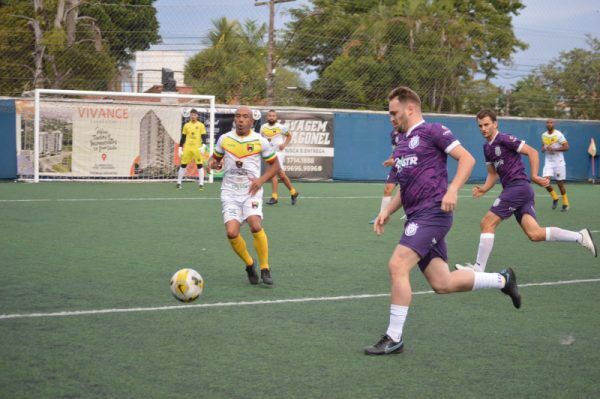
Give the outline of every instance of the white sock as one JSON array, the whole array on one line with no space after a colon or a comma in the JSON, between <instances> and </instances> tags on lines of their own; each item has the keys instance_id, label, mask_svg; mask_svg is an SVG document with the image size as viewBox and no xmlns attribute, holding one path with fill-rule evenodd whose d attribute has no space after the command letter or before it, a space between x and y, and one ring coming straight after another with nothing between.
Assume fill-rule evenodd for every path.
<instances>
[{"instance_id":1,"label":"white sock","mask_svg":"<svg viewBox=\"0 0 600 399\"><path fill-rule=\"evenodd\" d=\"M546 241L572 242L576 242L581 243L582 239L582 235L578 232L570 231L555 227L546 227Z\"/></svg>"},{"instance_id":2,"label":"white sock","mask_svg":"<svg viewBox=\"0 0 600 399\"><path fill-rule=\"evenodd\" d=\"M492 233L481 233L480 238L477 255L475 267L475 271L482 272L485 270L489 257L493 248L495 235Z\"/></svg>"},{"instance_id":3,"label":"white sock","mask_svg":"<svg viewBox=\"0 0 600 399\"><path fill-rule=\"evenodd\" d=\"M203 167L198 169L199 177L199 185L202 186L204 185L205 174L204 169Z\"/></svg>"},{"instance_id":4,"label":"white sock","mask_svg":"<svg viewBox=\"0 0 600 399\"><path fill-rule=\"evenodd\" d=\"M178 184L182 184L182 181L185 174L186 169L182 167L180 167L178 171L178 177L177 182Z\"/></svg>"},{"instance_id":5,"label":"white sock","mask_svg":"<svg viewBox=\"0 0 600 399\"><path fill-rule=\"evenodd\" d=\"M390 196L383 196L381 202L380 212L387 207L387 206L391 201L392 197Z\"/></svg>"},{"instance_id":6,"label":"white sock","mask_svg":"<svg viewBox=\"0 0 600 399\"><path fill-rule=\"evenodd\" d=\"M501 274L497 273L491 273L475 272L474 284L472 289L473 291L481 289L496 288L503 288L505 284L505 278Z\"/></svg>"},{"instance_id":7,"label":"white sock","mask_svg":"<svg viewBox=\"0 0 600 399\"><path fill-rule=\"evenodd\" d=\"M390 320L388 328L386 334L395 341L399 342L402 336L403 328L404 323L406 319L408 310L408 306L404 306L391 304L390 309Z\"/></svg>"}]
</instances>

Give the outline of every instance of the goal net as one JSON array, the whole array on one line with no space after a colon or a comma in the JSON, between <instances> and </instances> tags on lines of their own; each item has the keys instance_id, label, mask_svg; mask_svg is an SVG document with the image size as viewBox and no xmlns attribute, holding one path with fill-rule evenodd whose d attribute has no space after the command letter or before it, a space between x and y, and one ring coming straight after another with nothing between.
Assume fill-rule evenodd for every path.
<instances>
[{"instance_id":1,"label":"goal net","mask_svg":"<svg viewBox=\"0 0 600 399\"><path fill-rule=\"evenodd\" d=\"M207 132L205 139L206 150L204 154L206 160L214 148L215 97L207 95L186 95L170 93L157 94L37 89L34 93L34 99L21 101L18 106L17 121L18 174L20 179L37 182L41 180L100 180L105 181L132 180L172 180L176 178L180 162L178 149L183 124L187 122L191 108L198 110L200 121L205 124ZM193 179L198 176L196 165L188 165L186 177ZM214 180L210 174L209 183Z\"/></svg>"}]
</instances>

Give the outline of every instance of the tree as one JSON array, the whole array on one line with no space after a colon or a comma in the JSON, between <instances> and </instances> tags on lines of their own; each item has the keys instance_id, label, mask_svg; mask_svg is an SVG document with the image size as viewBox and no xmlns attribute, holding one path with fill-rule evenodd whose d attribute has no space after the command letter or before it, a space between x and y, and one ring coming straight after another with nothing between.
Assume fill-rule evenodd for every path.
<instances>
[{"instance_id":1,"label":"tree","mask_svg":"<svg viewBox=\"0 0 600 399\"><path fill-rule=\"evenodd\" d=\"M482 73L488 79L494 76L499 64L509 63L511 55L517 48L525 48L526 44L517 40L512 29L512 15L516 15L525 6L518 0L475 0L467 2L459 0L418 0L356 1L312 0L312 7L306 6L291 11L293 19L287 26L288 30L286 38L289 42L285 56L293 66L305 71L319 74L309 92L312 104L353 107L380 107L388 90L399 84L408 85L421 94L425 109L436 111L459 111L461 85L472 80L475 73Z\"/></svg>"},{"instance_id":2,"label":"tree","mask_svg":"<svg viewBox=\"0 0 600 399\"><path fill-rule=\"evenodd\" d=\"M0 45L4 53L0 64L0 94L18 94L22 91L38 87L66 89L91 89L104 90L114 87L120 69L126 66L135 51L147 49L149 45L159 41L156 11L152 4L155 0L106 0L102 2L85 2L81 0L34 0L30 1L6 0L0 4ZM3 57L8 53L11 57Z\"/></svg>"},{"instance_id":3,"label":"tree","mask_svg":"<svg viewBox=\"0 0 600 399\"><path fill-rule=\"evenodd\" d=\"M224 18L212 21L213 28L208 34L204 42L207 48L189 59L186 64L184 73L186 84L193 86L194 91L198 93L215 93L218 101L235 104L244 103L263 103L265 99L266 83L264 79L266 68L265 62L266 50L264 39L266 28L265 24L259 25L253 20L245 21L243 25L237 21ZM298 87L301 83L298 74L282 68L277 68L275 94L285 94L285 87L290 86Z\"/></svg>"},{"instance_id":4,"label":"tree","mask_svg":"<svg viewBox=\"0 0 600 399\"><path fill-rule=\"evenodd\" d=\"M563 117L583 119L600 119L600 39L588 37L589 50L578 48L564 52L547 64L540 66L525 78L517 82L513 91L513 112L518 115L525 116L554 117Z\"/></svg>"}]
</instances>

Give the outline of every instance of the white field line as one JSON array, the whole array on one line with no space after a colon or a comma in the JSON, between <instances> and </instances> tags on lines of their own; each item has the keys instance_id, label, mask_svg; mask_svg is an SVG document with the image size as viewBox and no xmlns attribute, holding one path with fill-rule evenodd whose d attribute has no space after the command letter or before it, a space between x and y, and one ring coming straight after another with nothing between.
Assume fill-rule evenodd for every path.
<instances>
[{"instance_id":1,"label":"white field line","mask_svg":"<svg viewBox=\"0 0 600 399\"><path fill-rule=\"evenodd\" d=\"M220 200L220 197L197 197L191 198L169 197L147 197L145 198L74 198L52 199L0 199L0 203L36 203L59 202L92 202L115 201L193 201ZM301 196L300 199L351 199L380 199L382 196ZM458 198L471 198L471 195L459 195ZM536 194L536 197L546 195Z\"/></svg>"},{"instance_id":2,"label":"white field line","mask_svg":"<svg viewBox=\"0 0 600 399\"><path fill-rule=\"evenodd\" d=\"M74 311L65 311L42 313L0 314L0 320L48 317L59 317L78 316L99 314L132 313L201 308L226 307L231 307L257 305L269 305L274 304L297 303L335 301L388 297L390 293L384 293L380 294L369 294L321 297L311 297L274 300L245 301L231 302L206 303L153 307L120 308ZM564 285L600 282L600 278L594 279L584 279L560 281L519 284L519 288L536 286L547 286ZM433 291L419 291L412 294L416 295L433 294Z\"/></svg>"}]
</instances>

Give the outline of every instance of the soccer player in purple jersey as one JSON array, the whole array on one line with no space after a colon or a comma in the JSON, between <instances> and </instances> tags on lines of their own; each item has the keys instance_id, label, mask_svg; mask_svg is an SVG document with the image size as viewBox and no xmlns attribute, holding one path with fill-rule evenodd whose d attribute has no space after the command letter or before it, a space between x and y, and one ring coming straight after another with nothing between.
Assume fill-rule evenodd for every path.
<instances>
[{"instance_id":1,"label":"soccer player in purple jersey","mask_svg":"<svg viewBox=\"0 0 600 399\"><path fill-rule=\"evenodd\" d=\"M404 345L402 333L412 295L409 274L416 263L435 292L441 294L489 288L496 288L510 296L515 307L520 308L521 297L518 292L516 277L512 268L496 273L474 273L470 270L449 271L445 238L452 224L452 212L456 207L458 190L467 180L475 163L474 158L454 137L449 129L439 124L426 123L422 117L420 97L408 87L398 87L391 92L388 98L390 119L395 129L401 133L394 154L397 180L400 188L387 207L380 212L375 221L374 230L378 235L384 233L384 225L392 214L403 206L407 217L404 232L389 261L388 265L391 282L391 301L389 325L385 335L372 346L364 348L367 355L383 355L403 352ZM448 186L447 163L448 154L458 161L457 172L452 182Z\"/></svg>"},{"instance_id":2,"label":"soccer player in purple jersey","mask_svg":"<svg viewBox=\"0 0 600 399\"><path fill-rule=\"evenodd\" d=\"M456 269L472 269L479 273L484 271L493 247L496 227L504 220L514 215L524 232L531 241L557 241L578 243L597 257L597 251L589 230L583 229L578 232L566 230L555 227L540 227L536 219L536 214L534 206L534 193L521 158L521 153L529 158L531 181L543 187L549 185L549 179L538 176L539 166L539 156L537 151L523 141L514 136L499 132L496 114L490 110L482 110L477 115L477 122L480 130L485 140L484 147L484 152L488 173L484 186L475 186L472 191L473 198L479 198L491 189L500 177L503 190L490 209L481 221L481 233L475 265L469 264L463 265L457 264Z\"/></svg>"},{"instance_id":3,"label":"soccer player in purple jersey","mask_svg":"<svg viewBox=\"0 0 600 399\"><path fill-rule=\"evenodd\" d=\"M393 151L398 141L400 134L394 129L390 132L390 136L392 148L392 152L389 158L383 162L383 166L389 167L391 168L387 176L384 188L384 191L380 207L380 211L384 209L391 201L394 188L398 185L398 183L395 178L396 170L394 166L395 162L393 156ZM374 224L376 219L370 220L370 224Z\"/></svg>"}]
</instances>

